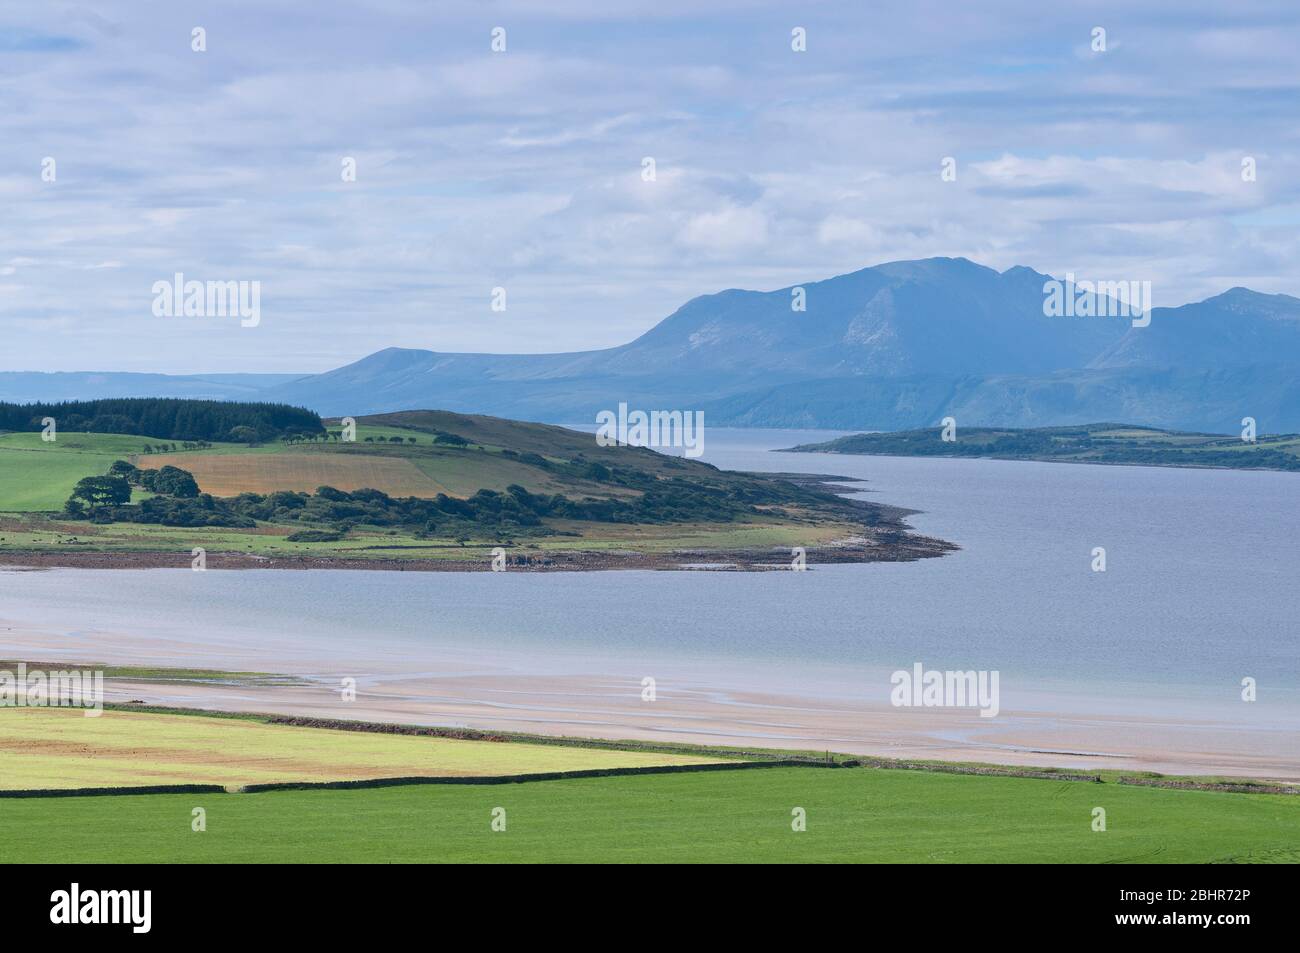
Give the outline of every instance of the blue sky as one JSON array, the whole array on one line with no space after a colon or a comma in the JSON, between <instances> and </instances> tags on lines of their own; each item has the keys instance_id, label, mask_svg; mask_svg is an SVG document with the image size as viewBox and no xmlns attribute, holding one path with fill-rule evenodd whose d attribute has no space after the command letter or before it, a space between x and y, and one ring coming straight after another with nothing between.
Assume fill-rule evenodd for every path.
<instances>
[{"instance_id":1,"label":"blue sky","mask_svg":"<svg viewBox=\"0 0 1300 953\"><path fill-rule=\"evenodd\" d=\"M93 5L52 2L0 7L0 370L321 371L390 345L450 351L580 351L629 341L694 296L731 287L773 289L903 257L964 256L1002 270L1020 263L1054 274L1152 280L1156 305L1178 305L1237 285L1300 295L1300 109L1300 7L1290 2L842 2L456 2L129 2ZM155 318L150 287L179 271L194 280L260 280L263 317L256 329L218 318ZM491 311L491 289L507 288L507 311ZM340 180L343 157L357 159L357 182ZM791 51L792 28L807 29L807 52ZM957 181L940 180L943 157L957 159ZM1255 157L1257 181L1242 182L1242 157ZM492 53L490 32L505 27L506 52ZM207 51L191 51L192 28L206 29ZM1091 50L1093 28L1106 29L1106 52ZM43 158L56 159L56 181L41 181ZM656 181L641 178L644 156L656 159Z\"/></svg>"}]
</instances>

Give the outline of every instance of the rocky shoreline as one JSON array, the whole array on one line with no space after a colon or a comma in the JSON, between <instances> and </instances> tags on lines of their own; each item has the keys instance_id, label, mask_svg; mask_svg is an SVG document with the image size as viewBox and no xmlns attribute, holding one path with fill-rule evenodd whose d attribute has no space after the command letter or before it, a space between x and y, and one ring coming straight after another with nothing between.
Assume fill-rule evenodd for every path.
<instances>
[{"instance_id":1,"label":"rocky shoreline","mask_svg":"<svg viewBox=\"0 0 1300 953\"><path fill-rule=\"evenodd\" d=\"M544 554L507 555L505 571L552 572L630 570L689 571L790 571L793 557L788 549L759 550L682 550L663 553L643 553L631 551L567 551ZM310 555L266 557L237 552L208 551L206 561L208 570L278 569L283 570L329 569L434 572L492 572L491 558L449 559L355 558ZM806 567L814 570L818 564L905 562L941 556L958 548L954 543L908 533L890 533L887 539L855 537L838 544L806 549ZM192 568L189 552L130 551L96 552L11 551L0 552L0 568L35 570L60 568L109 569Z\"/></svg>"}]
</instances>

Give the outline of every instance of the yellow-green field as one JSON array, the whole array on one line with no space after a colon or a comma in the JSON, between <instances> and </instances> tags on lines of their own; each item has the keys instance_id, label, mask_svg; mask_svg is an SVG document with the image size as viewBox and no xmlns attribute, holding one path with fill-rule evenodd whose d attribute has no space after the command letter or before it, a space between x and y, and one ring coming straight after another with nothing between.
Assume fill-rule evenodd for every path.
<instances>
[{"instance_id":1,"label":"yellow-green field","mask_svg":"<svg viewBox=\"0 0 1300 953\"><path fill-rule=\"evenodd\" d=\"M259 783L336 781L402 777L499 776L537 773L711 763L719 758L525 743L479 741L277 725L258 720L109 710L94 718L72 709L11 708L0 710L0 790L65 789L204 783L236 786Z\"/></svg>"}]
</instances>

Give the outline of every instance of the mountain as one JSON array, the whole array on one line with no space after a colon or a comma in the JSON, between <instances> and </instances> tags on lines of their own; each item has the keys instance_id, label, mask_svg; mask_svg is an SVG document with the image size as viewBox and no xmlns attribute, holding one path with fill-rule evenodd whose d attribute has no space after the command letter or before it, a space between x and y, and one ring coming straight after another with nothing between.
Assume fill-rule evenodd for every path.
<instances>
[{"instance_id":1,"label":"mountain","mask_svg":"<svg viewBox=\"0 0 1300 953\"><path fill-rule=\"evenodd\" d=\"M583 421L619 402L696 407L752 391L822 379L855 378L870 380L926 375L940 383L962 375L1037 374L1081 366L1122 339L1127 324L1118 320L1087 322L1048 318L1043 315L1042 286L1047 277L1022 267L1000 273L962 258L889 263L802 286L806 311L792 310L793 287L770 292L731 290L695 298L630 344L599 351L536 355L451 354L390 348L333 371L285 384L268 392L268 399L302 402L325 413L361 413L401 407L432 406L552 420Z\"/></svg>"},{"instance_id":2,"label":"mountain","mask_svg":"<svg viewBox=\"0 0 1300 953\"><path fill-rule=\"evenodd\" d=\"M231 400L252 399L263 389L288 382L303 376L292 374L243 374L179 375L115 372L0 372L0 402L46 402L133 397L166 397Z\"/></svg>"},{"instance_id":3,"label":"mountain","mask_svg":"<svg viewBox=\"0 0 1300 953\"><path fill-rule=\"evenodd\" d=\"M1051 277L1021 266L1000 273L964 259L937 258L889 263L803 286L807 311L793 311L791 287L769 292L730 290L695 298L630 344L599 351L538 355L449 354L392 348L333 371L271 388L265 398L303 404L328 415L431 406L548 421L585 422L621 402L647 409L701 409L713 425L893 429L931 425L948 414L972 425L1041 426L1115 419L1171 428L1235 431L1245 415L1274 431L1300 428L1300 299L1237 288L1197 304L1154 309L1146 328L1120 317L1049 317L1044 314L1044 285Z\"/></svg>"},{"instance_id":4,"label":"mountain","mask_svg":"<svg viewBox=\"0 0 1300 953\"><path fill-rule=\"evenodd\" d=\"M1170 309L1155 309L1150 327L1132 328L1112 347L1101 353L1088 366L1097 368L1158 367L1211 369L1269 364L1300 364L1300 299L1286 295L1268 295L1237 287L1204 301Z\"/></svg>"},{"instance_id":5,"label":"mountain","mask_svg":"<svg viewBox=\"0 0 1300 953\"><path fill-rule=\"evenodd\" d=\"M963 425L1044 426L1114 420L1167 428L1235 432L1244 416L1256 417L1260 431L1300 430L1300 299L1235 288L1199 303L1151 310L1149 327L1135 327L1128 317L1055 317L1044 314L1044 285L1053 278L1022 266L999 272L961 257L885 263L822 281L765 292L732 289L695 298L634 341L606 350L534 355L461 354L389 348L324 374L255 382L257 399L298 404L327 415L357 415L430 407L548 422L587 423L625 401L632 409L703 410L710 425L896 429L928 426L951 414ZM197 387L196 379L169 378L165 387ZM791 308L800 287L807 310ZM0 374L0 399L8 387Z\"/></svg>"}]
</instances>

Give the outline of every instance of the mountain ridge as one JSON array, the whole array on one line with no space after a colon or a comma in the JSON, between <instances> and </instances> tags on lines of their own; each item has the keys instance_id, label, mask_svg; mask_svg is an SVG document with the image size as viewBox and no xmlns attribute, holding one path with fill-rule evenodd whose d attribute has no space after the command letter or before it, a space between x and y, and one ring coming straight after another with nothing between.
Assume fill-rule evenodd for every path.
<instances>
[{"instance_id":1,"label":"mountain ridge","mask_svg":"<svg viewBox=\"0 0 1300 953\"><path fill-rule=\"evenodd\" d=\"M621 402L650 409L702 409L712 425L901 429L930 425L949 414L970 425L1041 426L1117 418L1151 426L1226 431L1239 428L1242 416L1254 416L1269 430L1300 430L1300 299L1236 286L1197 303L1150 309L1150 326L1134 326L1128 317L1052 317L1044 312L1044 284L1057 280L1021 264L1000 272L964 258L932 258L887 262L840 275L765 292L734 288L695 297L633 340L611 348L543 354L463 353L391 346L324 373L264 382L256 399L300 404L327 415L357 415L429 407L549 422L583 422ZM0 398L11 392L0 373ZM795 310L800 288L805 310Z\"/></svg>"}]
</instances>

